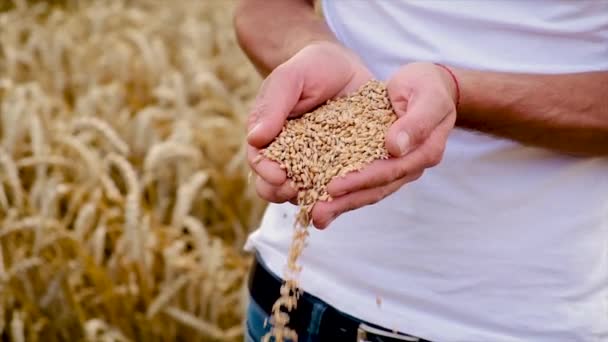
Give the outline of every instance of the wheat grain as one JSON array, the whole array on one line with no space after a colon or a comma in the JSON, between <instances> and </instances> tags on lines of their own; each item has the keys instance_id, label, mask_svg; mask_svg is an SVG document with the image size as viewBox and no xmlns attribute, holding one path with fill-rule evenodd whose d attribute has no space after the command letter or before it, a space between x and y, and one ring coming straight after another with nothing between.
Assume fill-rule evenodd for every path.
<instances>
[{"instance_id":1,"label":"wheat grain","mask_svg":"<svg viewBox=\"0 0 608 342\"><path fill-rule=\"evenodd\" d=\"M43 264L43 260L37 257L31 257L33 258L24 259L19 261L12 265L12 266L6 273L4 279L0 279L1 280L7 281L14 277L23 273L31 269L39 266Z\"/></svg>"},{"instance_id":2,"label":"wheat grain","mask_svg":"<svg viewBox=\"0 0 608 342\"><path fill-rule=\"evenodd\" d=\"M21 311L16 311L11 314L13 315L10 326L11 330L10 336L12 341L17 342L25 342L24 322L22 317L23 315Z\"/></svg>"},{"instance_id":3,"label":"wheat grain","mask_svg":"<svg viewBox=\"0 0 608 342\"><path fill-rule=\"evenodd\" d=\"M162 310L168 315L180 322L197 330L206 336L208 336L216 340L230 340L242 334L242 327L239 325L226 330L222 330L214 325L197 318L194 316L184 311L174 307L170 307Z\"/></svg>"},{"instance_id":4,"label":"wheat grain","mask_svg":"<svg viewBox=\"0 0 608 342\"><path fill-rule=\"evenodd\" d=\"M38 116L35 113L30 116L30 135L32 143L32 148L34 156L39 158L43 156L45 153L44 138L42 125ZM44 177L45 169L45 164L39 163L36 167L36 178L40 179Z\"/></svg>"},{"instance_id":5,"label":"wheat grain","mask_svg":"<svg viewBox=\"0 0 608 342\"><path fill-rule=\"evenodd\" d=\"M27 217L15 222L8 222L6 226L0 231L0 238L16 233L35 229L43 227L47 229L61 229L62 226L61 223L54 218L47 218L40 216L35 216L33 217Z\"/></svg>"},{"instance_id":6,"label":"wheat grain","mask_svg":"<svg viewBox=\"0 0 608 342\"><path fill-rule=\"evenodd\" d=\"M60 294L62 284L65 276L63 272L56 274L50 282L44 294L40 299L39 303L43 308L47 309L53 300Z\"/></svg>"},{"instance_id":7,"label":"wheat grain","mask_svg":"<svg viewBox=\"0 0 608 342\"><path fill-rule=\"evenodd\" d=\"M111 154L107 156L107 162L111 165L115 165L120 172L127 186L127 194L125 202L125 230L129 236L130 248L130 255L133 260L138 260L144 263L143 238L141 232L138 226L140 213L139 196L140 198L140 186L138 181L136 172L131 165L123 156L116 154Z\"/></svg>"},{"instance_id":8,"label":"wheat grain","mask_svg":"<svg viewBox=\"0 0 608 342\"><path fill-rule=\"evenodd\" d=\"M5 171L7 180L11 188L12 192L13 199L13 203L15 207L20 208L23 204L23 198L24 198L21 181L18 176L18 171L14 161L5 151L0 148L0 165Z\"/></svg>"},{"instance_id":9,"label":"wheat grain","mask_svg":"<svg viewBox=\"0 0 608 342\"><path fill-rule=\"evenodd\" d=\"M171 300L189 281L189 275L181 275L170 283L165 285L161 290L157 297L151 302L146 313L147 317L151 317L157 314L162 308L168 304Z\"/></svg>"},{"instance_id":10,"label":"wheat grain","mask_svg":"<svg viewBox=\"0 0 608 342\"><path fill-rule=\"evenodd\" d=\"M98 177L100 169L98 159L99 157L96 152L95 152L84 144L81 140L69 135L61 135L56 137L56 141L61 144L71 149L77 153L82 159L85 163L87 171L87 178L91 181L96 181Z\"/></svg>"},{"instance_id":11,"label":"wheat grain","mask_svg":"<svg viewBox=\"0 0 608 342\"><path fill-rule=\"evenodd\" d=\"M3 300L0 300L0 334L4 334L5 329L6 325L6 314L5 305ZM0 279L4 276L2 272L0 272ZM0 286L0 291L4 290L3 289L1 283ZM2 256L0 253L0 261L1 263Z\"/></svg>"},{"instance_id":12,"label":"wheat grain","mask_svg":"<svg viewBox=\"0 0 608 342\"><path fill-rule=\"evenodd\" d=\"M18 169L30 167L47 166L54 167L58 167L65 168L69 172L74 171L74 163L65 157L53 155L45 155L47 156L29 157L25 157L20 159L15 163Z\"/></svg>"},{"instance_id":13,"label":"wheat grain","mask_svg":"<svg viewBox=\"0 0 608 342\"><path fill-rule=\"evenodd\" d=\"M181 228L184 217L189 213L193 200L197 193L207 180L209 177L207 173L203 171L199 171L193 175L188 182L179 187L177 197L177 201L173 212L171 225L177 228Z\"/></svg>"},{"instance_id":14,"label":"wheat grain","mask_svg":"<svg viewBox=\"0 0 608 342\"><path fill-rule=\"evenodd\" d=\"M60 197L62 197L70 191L69 186L65 184L60 184L58 178L51 178L46 182L41 207L41 215L39 218L41 221L46 218L56 217L57 208L56 207ZM35 230L35 235L33 248L33 252L36 256L39 252L43 234L42 227L42 222L40 222L39 228Z\"/></svg>"},{"instance_id":15,"label":"wheat grain","mask_svg":"<svg viewBox=\"0 0 608 342\"><path fill-rule=\"evenodd\" d=\"M96 265L102 265L104 257L104 252L107 230L105 222L101 221L94 231L91 237L88 241L88 245L91 251L92 257Z\"/></svg>"},{"instance_id":16,"label":"wheat grain","mask_svg":"<svg viewBox=\"0 0 608 342\"><path fill-rule=\"evenodd\" d=\"M206 249L210 242L209 234L205 226L197 218L190 216L184 217L183 224L184 226L192 236L194 243L196 247L196 252L199 254L201 266L204 266L205 261L205 257L207 253Z\"/></svg>"},{"instance_id":17,"label":"wheat grain","mask_svg":"<svg viewBox=\"0 0 608 342\"><path fill-rule=\"evenodd\" d=\"M161 163L163 165L170 163L176 159L189 159L197 163L201 159L200 152L191 146L173 141L167 141L153 145L146 156L144 163L144 169L148 172L152 172L160 167Z\"/></svg>"},{"instance_id":18,"label":"wheat grain","mask_svg":"<svg viewBox=\"0 0 608 342\"><path fill-rule=\"evenodd\" d=\"M9 202L8 197L5 190L1 179L0 180L0 206L3 211L7 211L8 210L10 205Z\"/></svg>"},{"instance_id":19,"label":"wheat grain","mask_svg":"<svg viewBox=\"0 0 608 342\"><path fill-rule=\"evenodd\" d=\"M94 117L81 117L74 120L72 124L72 129L74 130L91 129L95 131L105 138L108 143L119 153L126 156L129 152L129 146L122 140L117 132L106 122L98 118Z\"/></svg>"},{"instance_id":20,"label":"wheat grain","mask_svg":"<svg viewBox=\"0 0 608 342\"><path fill-rule=\"evenodd\" d=\"M130 342L131 340L124 336L122 332L116 328L109 325L105 322L101 320L97 319L92 319L85 322L84 327L86 342Z\"/></svg>"},{"instance_id":21,"label":"wheat grain","mask_svg":"<svg viewBox=\"0 0 608 342\"><path fill-rule=\"evenodd\" d=\"M97 204L94 202L90 202L83 205L80 209L74 223L74 233L77 240L83 240L86 235L93 226L95 222L94 223L97 208Z\"/></svg>"},{"instance_id":22,"label":"wheat grain","mask_svg":"<svg viewBox=\"0 0 608 342\"><path fill-rule=\"evenodd\" d=\"M114 182L108 174L103 174L100 179L104 192L109 200L114 202L121 203L124 199L118 188Z\"/></svg>"}]
</instances>

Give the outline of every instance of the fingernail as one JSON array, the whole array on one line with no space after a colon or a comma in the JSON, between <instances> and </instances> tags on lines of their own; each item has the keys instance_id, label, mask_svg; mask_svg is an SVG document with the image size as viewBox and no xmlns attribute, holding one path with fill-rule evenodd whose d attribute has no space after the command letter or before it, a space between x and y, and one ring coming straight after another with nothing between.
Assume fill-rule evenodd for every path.
<instances>
[{"instance_id":1,"label":"fingernail","mask_svg":"<svg viewBox=\"0 0 608 342\"><path fill-rule=\"evenodd\" d=\"M249 131L248 136L248 138L256 134L261 129L262 125L262 123L260 122L256 124L255 124L253 128Z\"/></svg>"},{"instance_id":2,"label":"fingernail","mask_svg":"<svg viewBox=\"0 0 608 342\"><path fill-rule=\"evenodd\" d=\"M399 132L396 139L397 139L397 145L399 149L400 155L401 156L405 155L408 151L409 147L410 139L409 135L406 132L402 131L403 132Z\"/></svg>"}]
</instances>

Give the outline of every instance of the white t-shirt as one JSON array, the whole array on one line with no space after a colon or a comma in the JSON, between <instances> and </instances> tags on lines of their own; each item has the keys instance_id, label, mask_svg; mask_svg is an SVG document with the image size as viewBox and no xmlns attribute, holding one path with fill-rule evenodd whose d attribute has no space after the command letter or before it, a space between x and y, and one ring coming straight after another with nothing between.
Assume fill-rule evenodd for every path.
<instances>
[{"instance_id":1,"label":"white t-shirt","mask_svg":"<svg viewBox=\"0 0 608 342\"><path fill-rule=\"evenodd\" d=\"M477 133L455 129L449 138L443 161L417 181L409 184L379 203L344 214L325 231L313 230L301 259L303 270L300 277L302 288L349 314L382 326L436 341L471 342L536 341L543 342L608 341L608 158L576 158ZM497 0L459 1L327 0L322 4L329 25L343 43L358 53L379 79L387 79L399 66L412 61L434 61L460 67L513 72L561 73L608 69L608 1L537 0L533 1ZM290 204L270 204L259 229L250 236L246 249L257 249L272 270L282 276L292 235L292 227L296 207Z\"/></svg>"}]
</instances>

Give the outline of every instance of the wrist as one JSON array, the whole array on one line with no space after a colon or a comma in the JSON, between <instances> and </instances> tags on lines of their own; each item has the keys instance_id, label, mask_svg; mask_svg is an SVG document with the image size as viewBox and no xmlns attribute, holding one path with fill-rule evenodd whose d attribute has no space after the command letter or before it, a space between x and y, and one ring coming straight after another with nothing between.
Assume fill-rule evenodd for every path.
<instances>
[{"instance_id":1,"label":"wrist","mask_svg":"<svg viewBox=\"0 0 608 342\"><path fill-rule=\"evenodd\" d=\"M447 81L450 93L454 102L454 106L458 112L461 100L461 86L459 78L456 73L452 68L440 63L434 63L441 71Z\"/></svg>"},{"instance_id":2,"label":"wrist","mask_svg":"<svg viewBox=\"0 0 608 342\"><path fill-rule=\"evenodd\" d=\"M239 45L260 74L264 77L268 76L273 70L290 59L303 49L311 45L323 43L328 43L339 44L337 40L328 32L324 32L324 28L296 28L291 29L289 33L282 36L272 36L267 38L262 35L252 33L248 30L240 29L237 35Z\"/></svg>"}]
</instances>

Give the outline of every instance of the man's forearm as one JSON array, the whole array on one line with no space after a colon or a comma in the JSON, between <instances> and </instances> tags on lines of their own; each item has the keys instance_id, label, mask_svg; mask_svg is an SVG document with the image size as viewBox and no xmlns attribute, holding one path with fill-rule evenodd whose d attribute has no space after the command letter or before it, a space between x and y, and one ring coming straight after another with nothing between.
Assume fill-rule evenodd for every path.
<instances>
[{"instance_id":1,"label":"man's forearm","mask_svg":"<svg viewBox=\"0 0 608 342\"><path fill-rule=\"evenodd\" d=\"M255 66L264 76L284 62L309 43L315 41L337 41L335 37L324 21L314 12L313 0L240 0L234 15L234 23L239 44Z\"/></svg>"},{"instance_id":2,"label":"man's forearm","mask_svg":"<svg viewBox=\"0 0 608 342\"><path fill-rule=\"evenodd\" d=\"M536 75L514 74L463 70L455 69L461 88L461 97L458 111L457 126L506 137L526 144L538 146L576 155L608 155L608 72L596 72L556 75Z\"/></svg>"}]
</instances>

